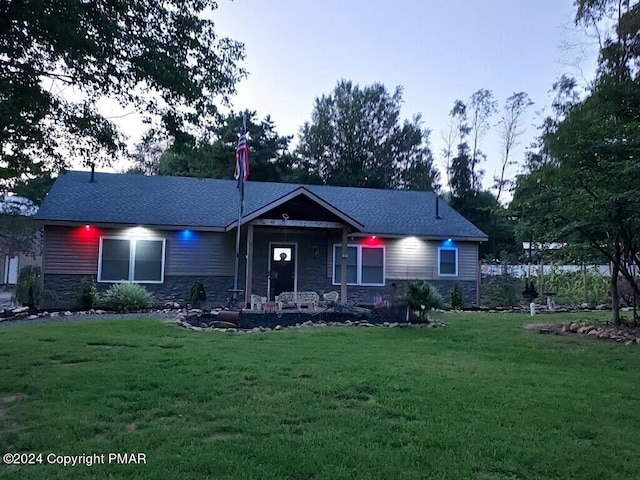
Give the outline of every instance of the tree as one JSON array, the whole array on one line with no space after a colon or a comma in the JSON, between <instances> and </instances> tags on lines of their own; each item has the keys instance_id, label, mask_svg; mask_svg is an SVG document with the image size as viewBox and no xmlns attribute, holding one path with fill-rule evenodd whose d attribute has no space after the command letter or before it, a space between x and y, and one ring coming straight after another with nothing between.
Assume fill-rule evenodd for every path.
<instances>
[{"instance_id":1,"label":"tree","mask_svg":"<svg viewBox=\"0 0 640 480\"><path fill-rule=\"evenodd\" d=\"M249 138L250 181L291 181L294 177L292 170L293 158L289 152L291 137L279 135L271 118L267 116L262 120L258 120L256 112L246 112L228 114L218 125L210 130L211 141L206 139L188 144L175 144L160 156L157 170L160 175L194 176L204 178L233 178L235 167L235 152L244 114L247 120L247 130Z\"/></svg>"},{"instance_id":2,"label":"tree","mask_svg":"<svg viewBox=\"0 0 640 480\"><path fill-rule=\"evenodd\" d=\"M165 133L156 129L150 128L143 135L140 141L134 147L134 151L132 156L133 166L128 169L127 173L137 173L145 175L158 175L160 166L160 159L162 155L170 146L171 140Z\"/></svg>"},{"instance_id":3,"label":"tree","mask_svg":"<svg viewBox=\"0 0 640 480\"><path fill-rule=\"evenodd\" d=\"M497 103L494 98L492 91L485 89L480 89L472 94L469 104L468 113L469 122L468 127L471 138L471 165L472 185L478 191L481 187L481 180L483 173L479 168L479 165L486 157L480 149L480 142L489 129L490 125L489 121L491 117L497 110Z\"/></svg>"},{"instance_id":4,"label":"tree","mask_svg":"<svg viewBox=\"0 0 640 480\"><path fill-rule=\"evenodd\" d=\"M377 83L361 88L350 81L340 80L331 94L316 98L311 120L302 127L298 153L309 167L316 170L323 183L341 186L354 186L374 188L436 189L438 180L428 141L430 132L422 128L420 116L416 116L410 121L400 122L400 105L402 101L402 89L398 86L391 95L383 85Z\"/></svg>"},{"instance_id":5,"label":"tree","mask_svg":"<svg viewBox=\"0 0 640 480\"><path fill-rule=\"evenodd\" d=\"M448 131L442 133L442 138L445 143L442 153L444 160L444 167L447 178L447 184L449 191L453 192L454 188L452 181L452 175L454 171L452 164L454 156L454 149L456 145L456 141L458 138L458 151L466 149L461 145L465 143L465 137L468 133L469 129L466 123L466 105L460 100L456 100L450 114L451 119L448 125ZM465 174L460 170L459 165L454 169L458 175ZM459 183L461 180L454 180Z\"/></svg>"},{"instance_id":6,"label":"tree","mask_svg":"<svg viewBox=\"0 0 640 480\"><path fill-rule=\"evenodd\" d=\"M533 103L525 92L518 92L507 98L499 124L503 155L501 165L500 177L494 177L496 193L496 201L500 203L500 198L504 188L508 186L508 181L506 178L507 168L515 163L511 158L512 149L517 146L518 140L524 132L522 129L522 122L526 111Z\"/></svg>"},{"instance_id":7,"label":"tree","mask_svg":"<svg viewBox=\"0 0 640 480\"><path fill-rule=\"evenodd\" d=\"M38 176L31 178L24 176L15 182L12 189L15 195L26 198L36 205L40 205L55 181L49 172L46 171Z\"/></svg>"},{"instance_id":8,"label":"tree","mask_svg":"<svg viewBox=\"0 0 640 480\"><path fill-rule=\"evenodd\" d=\"M611 289L614 323L620 324L618 305L618 275L622 276L636 295L640 295L634 276L634 267L640 267L640 200L636 194L640 189L640 140L637 133L640 129L640 119L637 114L640 109L640 85L634 81L619 82L613 77L601 77L589 96L572 107L566 117L544 135L544 146L549 159L532 170L528 178L519 179L519 189L527 189L529 208L520 204L524 213L541 238L549 241L580 242L588 245L612 266ZM516 195L513 202L520 202L525 195Z\"/></svg>"},{"instance_id":9,"label":"tree","mask_svg":"<svg viewBox=\"0 0 640 480\"><path fill-rule=\"evenodd\" d=\"M528 218L531 227L539 231L542 237L550 240L577 241L587 245L610 263L612 270L610 286L614 324L620 324L618 284L619 276L623 277L637 298L640 292L634 277L634 268L640 267L640 200L636 193L640 188L640 139L637 133L640 129L640 85L637 80L639 58L638 37L640 30L640 8L637 3L626 0L577 0L576 22L598 29L602 25L614 25L600 34L601 42L598 76L586 98L579 100L571 92L574 83L562 78L557 86L560 93L555 103L556 117L545 121L542 148L529 175L519 180L519 188L526 190L527 195L514 195L514 202ZM544 214L539 205L544 205Z\"/></svg>"},{"instance_id":10,"label":"tree","mask_svg":"<svg viewBox=\"0 0 640 480\"><path fill-rule=\"evenodd\" d=\"M466 199L472 196L476 193L472 182L471 159L469 152L469 148L466 141L458 145L458 150L456 156L452 159L448 175L451 195L453 199Z\"/></svg>"},{"instance_id":11,"label":"tree","mask_svg":"<svg viewBox=\"0 0 640 480\"><path fill-rule=\"evenodd\" d=\"M7 255L12 256L19 254L29 255L33 257L39 254L41 249L39 231L39 227L32 217L35 212L33 203L23 197L11 196L3 196L0 200L0 250Z\"/></svg>"},{"instance_id":12,"label":"tree","mask_svg":"<svg viewBox=\"0 0 640 480\"><path fill-rule=\"evenodd\" d=\"M608 76L620 82L637 77L639 70L638 58L640 58L640 3L636 0L574 0L577 7L575 19L575 24L581 24L587 28L595 30L600 45L599 66L599 76Z\"/></svg>"},{"instance_id":13,"label":"tree","mask_svg":"<svg viewBox=\"0 0 640 480\"><path fill-rule=\"evenodd\" d=\"M165 129L174 136L196 123L206 124L208 119L217 114L216 102L225 102L234 91L235 84L245 73L235 65L243 56L243 44L215 36L213 21L200 17L204 11L217 8L215 0L104 0L99 2L74 0L6 0L0 3L0 184L6 189L24 175L35 177L44 171L55 172L68 167L69 159L78 159L85 163L108 163L110 158L124 152L124 137L113 122L98 111L97 101L106 97L114 99L122 105L137 109L148 120L152 117L160 118Z\"/></svg>"}]
</instances>

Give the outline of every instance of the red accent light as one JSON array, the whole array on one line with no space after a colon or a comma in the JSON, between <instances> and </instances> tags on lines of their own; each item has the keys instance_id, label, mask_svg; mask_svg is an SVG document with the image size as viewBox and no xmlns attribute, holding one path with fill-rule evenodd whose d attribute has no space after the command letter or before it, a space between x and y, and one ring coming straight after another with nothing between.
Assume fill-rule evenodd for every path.
<instances>
[{"instance_id":1,"label":"red accent light","mask_svg":"<svg viewBox=\"0 0 640 480\"><path fill-rule=\"evenodd\" d=\"M92 242L96 240L99 236L100 232L99 228L89 224L78 226L78 227L74 229L74 236L76 240L83 242Z\"/></svg>"},{"instance_id":2,"label":"red accent light","mask_svg":"<svg viewBox=\"0 0 640 480\"><path fill-rule=\"evenodd\" d=\"M382 242L381 241L377 236L374 235L366 238L365 237L364 243L365 245L372 246L376 246L381 245Z\"/></svg>"}]
</instances>

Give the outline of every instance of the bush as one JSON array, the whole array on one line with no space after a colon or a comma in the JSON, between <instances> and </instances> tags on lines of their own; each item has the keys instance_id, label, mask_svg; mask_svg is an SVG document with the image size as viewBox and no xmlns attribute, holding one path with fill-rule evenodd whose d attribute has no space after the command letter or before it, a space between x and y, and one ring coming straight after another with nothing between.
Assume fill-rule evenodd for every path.
<instances>
[{"instance_id":1,"label":"bush","mask_svg":"<svg viewBox=\"0 0 640 480\"><path fill-rule=\"evenodd\" d=\"M405 301L411 310L418 312L418 316L421 321L425 322L429 322L429 311L441 307L443 303L443 297L435 286L424 281L413 281L408 284L405 296Z\"/></svg>"},{"instance_id":2,"label":"bush","mask_svg":"<svg viewBox=\"0 0 640 480\"><path fill-rule=\"evenodd\" d=\"M86 276L81 279L77 301L79 307L83 309L87 310L91 309L95 307L98 301L98 293L96 283L94 277L90 276Z\"/></svg>"},{"instance_id":3,"label":"bush","mask_svg":"<svg viewBox=\"0 0 640 480\"><path fill-rule=\"evenodd\" d=\"M33 308L40 304L42 292L42 287L40 282L41 272L40 267L28 265L22 268L20 271L17 282L14 296L17 303Z\"/></svg>"},{"instance_id":4,"label":"bush","mask_svg":"<svg viewBox=\"0 0 640 480\"><path fill-rule=\"evenodd\" d=\"M205 303L206 299L206 293L205 288L203 284L200 280L196 280L193 284L190 289L188 297L188 302L195 308L199 308Z\"/></svg>"},{"instance_id":5,"label":"bush","mask_svg":"<svg viewBox=\"0 0 640 480\"><path fill-rule=\"evenodd\" d=\"M450 294L451 298L451 308L455 310L460 310L463 305L463 292L462 288L459 283L455 282L453 286Z\"/></svg>"},{"instance_id":6,"label":"bush","mask_svg":"<svg viewBox=\"0 0 640 480\"><path fill-rule=\"evenodd\" d=\"M141 285L133 283L119 283L111 286L103 296L102 300L107 309L114 310L121 313L150 308L152 306L153 298L152 294Z\"/></svg>"}]
</instances>

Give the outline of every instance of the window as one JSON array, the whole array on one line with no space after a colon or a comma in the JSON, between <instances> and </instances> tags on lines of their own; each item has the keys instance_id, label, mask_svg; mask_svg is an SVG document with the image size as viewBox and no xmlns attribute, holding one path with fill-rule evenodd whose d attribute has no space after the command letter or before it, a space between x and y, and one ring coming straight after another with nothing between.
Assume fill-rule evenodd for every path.
<instances>
[{"instance_id":1,"label":"window","mask_svg":"<svg viewBox=\"0 0 640 480\"><path fill-rule=\"evenodd\" d=\"M352 285L359 285L384 286L384 247L380 246L372 247L361 245L356 246L348 246L347 253L347 284ZM336 285L340 284L341 275L342 245L334 245L333 266L333 284Z\"/></svg>"},{"instance_id":2,"label":"window","mask_svg":"<svg viewBox=\"0 0 640 480\"><path fill-rule=\"evenodd\" d=\"M103 282L126 282L130 281L140 283L162 283L164 279L164 261L165 239L136 239L114 238L101 238L98 271L98 281Z\"/></svg>"},{"instance_id":3,"label":"window","mask_svg":"<svg viewBox=\"0 0 640 480\"><path fill-rule=\"evenodd\" d=\"M458 276L458 248L447 248L441 247L438 251L439 255L438 272L439 276Z\"/></svg>"}]
</instances>

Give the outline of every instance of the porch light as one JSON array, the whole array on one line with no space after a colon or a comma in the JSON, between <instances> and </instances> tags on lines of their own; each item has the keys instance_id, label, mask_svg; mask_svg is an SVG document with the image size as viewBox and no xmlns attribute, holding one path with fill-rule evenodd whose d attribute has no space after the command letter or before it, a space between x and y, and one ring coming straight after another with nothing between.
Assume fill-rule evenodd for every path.
<instances>
[{"instance_id":1,"label":"porch light","mask_svg":"<svg viewBox=\"0 0 640 480\"><path fill-rule=\"evenodd\" d=\"M91 229L91 225L87 224L84 227L85 230L88 231Z\"/></svg>"}]
</instances>

